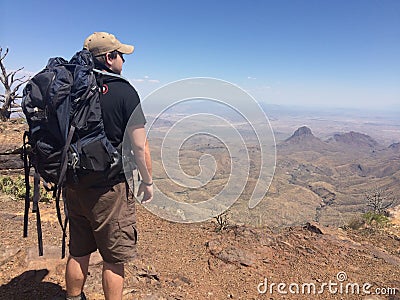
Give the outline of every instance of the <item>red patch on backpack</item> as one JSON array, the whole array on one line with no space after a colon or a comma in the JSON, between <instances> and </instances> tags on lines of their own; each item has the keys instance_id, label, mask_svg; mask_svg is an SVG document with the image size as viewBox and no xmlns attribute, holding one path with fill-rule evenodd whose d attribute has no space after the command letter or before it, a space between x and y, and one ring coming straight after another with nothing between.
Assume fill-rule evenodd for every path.
<instances>
[{"instance_id":1,"label":"red patch on backpack","mask_svg":"<svg viewBox=\"0 0 400 300\"><path fill-rule=\"evenodd\" d=\"M108 84L103 84L102 91L103 95L107 93L109 89L107 85Z\"/></svg>"}]
</instances>

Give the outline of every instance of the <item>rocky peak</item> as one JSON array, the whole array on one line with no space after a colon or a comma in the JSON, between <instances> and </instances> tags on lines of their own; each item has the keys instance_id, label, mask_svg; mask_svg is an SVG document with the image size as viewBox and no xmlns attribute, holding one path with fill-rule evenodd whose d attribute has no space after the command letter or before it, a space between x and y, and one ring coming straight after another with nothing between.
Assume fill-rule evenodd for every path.
<instances>
[{"instance_id":1,"label":"rocky peak","mask_svg":"<svg viewBox=\"0 0 400 300\"><path fill-rule=\"evenodd\" d=\"M301 136L313 136L311 129L306 126L303 126L299 128L293 133L292 137Z\"/></svg>"},{"instance_id":2,"label":"rocky peak","mask_svg":"<svg viewBox=\"0 0 400 300\"><path fill-rule=\"evenodd\" d=\"M301 151L306 150L321 151L326 148L325 143L318 138L313 135L311 129L306 126L302 126L295 131L289 138L285 140L281 147L288 147L293 150L299 150Z\"/></svg>"},{"instance_id":3,"label":"rocky peak","mask_svg":"<svg viewBox=\"0 0 400 300\"><path fill-rule=\"evenodd\" d=\"M303 126L299 128L292 134L292 136L287 139L286 138L286 142L292 141L294 140L298 141L303 139L314 138L315 138L311 130L311 129L306 126Z\"/></svg>"}]
</instances>

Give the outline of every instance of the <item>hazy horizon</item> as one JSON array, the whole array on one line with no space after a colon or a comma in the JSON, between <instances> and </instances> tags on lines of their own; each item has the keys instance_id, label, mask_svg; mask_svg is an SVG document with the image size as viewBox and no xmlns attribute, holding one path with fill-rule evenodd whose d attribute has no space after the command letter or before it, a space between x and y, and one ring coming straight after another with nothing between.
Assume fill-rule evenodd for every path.
<instances>
[{"instance_id":1,"label":"hazy horizon","mask_svg":"<svg viewBox=\"0 0 400 300\"><path fill-rule=\"evenodd\" d=\"M1 29L1 47L11 49L5 63L9 71L24 67L25 74L32 74L42 70L50 57L61 56L68 59L81 49L85 38L95 31L107 31L116 35L122 42L136 46L134 54L125 56L123 75L131 81L143 98L151 92L171 82L187 78L202 77L221 79L239 86L261 103L289 105L356 108L399 110L400 96L400 17L400 2L395 0L337 1L328 2L320 1L212 1L208 0L197 2L180 0L143 2L120 1L118 14L110 14L97 23L87 15L104 16L105 3L86 1L52 2L48 0L37 2L3 0L2 5L4 13L0 21ZM45 16L54 16L61 20L68 20L68 26L62 28L53 24ZM71 13L73 7L80 8Z\"/></svg>"}]
</instances>

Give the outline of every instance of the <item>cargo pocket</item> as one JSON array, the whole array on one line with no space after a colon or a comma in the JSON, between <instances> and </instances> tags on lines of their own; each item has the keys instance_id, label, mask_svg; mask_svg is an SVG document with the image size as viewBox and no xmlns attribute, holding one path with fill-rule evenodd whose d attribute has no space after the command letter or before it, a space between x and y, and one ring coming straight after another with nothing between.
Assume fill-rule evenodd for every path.
<instances>
[{"instance_id":1,"label":"cargo pocket","mask_svg":"<svg viewBox=\"0 0 400 300\"><path fill-rule=\"evenodd\" d=\"M126 222L118 222L119 230L120 234L119 235L118 243L124 248L125 248L129 251L128 249L137 244L138 234L137 235L136 223L128 222L124 221Z\"/></svg>"},{"instance_id":2,"label":"cargo pocket","mask_svg":"<svg viewBox=\"0 0 400 300\"><path fill-rule=\"evenodd\" d=\"M125 190L126 190L126 183L122 183L118 185L118 189L120 189L121 201L124 201L121 204L121 211L118 222L119 229L121 242L125 245L129 245L136 244L138 236L136 226L136 218L135 205L134 201L126 198Z\"/></svg>"}]
</instances>

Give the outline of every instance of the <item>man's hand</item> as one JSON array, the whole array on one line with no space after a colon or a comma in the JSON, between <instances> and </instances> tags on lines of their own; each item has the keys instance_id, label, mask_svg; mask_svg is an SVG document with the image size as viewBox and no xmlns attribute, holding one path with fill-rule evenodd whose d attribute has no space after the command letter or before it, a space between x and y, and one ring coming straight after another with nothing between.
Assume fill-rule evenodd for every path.
<instances>
[{"instance_id":1,"label":"man's hand","mask_svg":"<svg viewBox=\"0 0 400 300\"><path fill-rule=\"evenodd\" d=\"M141 203L146 203L150 202L153 198L154 191L153 189L153 185L147 185L142 182L141 182L138 189L137 197L138 197L142 194L143 194L143 198L141 201Z\"/></svg>"},{"instance_id":2,"label":"man's hand","mask_svg":"<svg viewBox=\"0 0 400 300\"><path fill-rule=\"evenodd\" d=\"M146 203L150 202L153 198L154 191L152 184L152 165L150 151L147 139L146 138L146 133L144 128L144 124L140 124L129 127L132 148L134 155L137 168L141 176L142 180L138 189L137 198L143 194L143 198L140 203Z\"/></svg>"}]
</instances>

